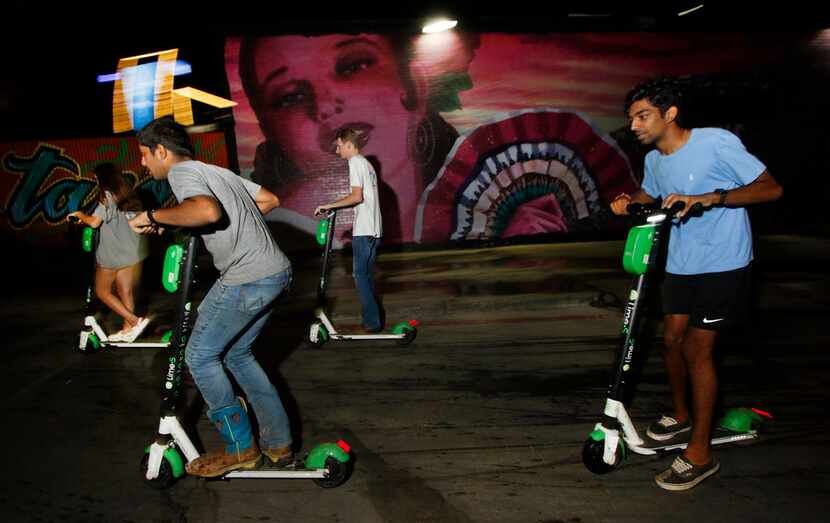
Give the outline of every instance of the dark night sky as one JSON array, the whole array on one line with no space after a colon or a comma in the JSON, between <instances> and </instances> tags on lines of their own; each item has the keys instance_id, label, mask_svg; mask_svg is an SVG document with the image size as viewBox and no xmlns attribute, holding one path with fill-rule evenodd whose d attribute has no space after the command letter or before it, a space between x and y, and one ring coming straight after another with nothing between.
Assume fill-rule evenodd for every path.
<instances>
[{"instance_id":1,"label":"dark night sky","mask_svg":"<svg viewBox=\"0 0 830 523\"><path fill-rule=\"evenodd\" d=\"M439 2L419 3L418 8L393 6L399 11L388 15L367 6L338 13L335 7L298 8L263 11L262 4L257 5L257 21L274 20L269 24L234 23L217 25L221 13L205 24L187 14L177 20L160 4L100 4L98 16L108 16L95 24L88 21L68 21L79 16L65 3L56 8L42 2L12 2L12 16L4 16L4 26L0 34L3 58L0 76L0 141L109 135L111 128L112 83L97 84L96 75L114 72L119 57L178 47L180 58L193 64L193 74L177 79L176 86L188 85L223 96L229 95L223 67L223 38L229 34L260 33L393 32L417 30L419 14L438 11ZM758 7L758 2L730 2L728 10L711 2L698 14L680 19L676 15L676 10L699 4L701 0L656 3L640 2L621 11L623 2L556 2L556 7L540 8L538 3L519 2L510 13L495 12L489 16L479 10L455 9L463 29L474 31L530 32L629 30L775 30L830 26L819 7L797 8L798 2L789 2L787 11ZM194 104L197 124L211 118L203 104ZM610 18L570 17L569 13L605 13L614 13ZM255 4L238 0L232 4L238 9ZM342 11L348 4L337 4Z\"/></svg>"}]
</instances>

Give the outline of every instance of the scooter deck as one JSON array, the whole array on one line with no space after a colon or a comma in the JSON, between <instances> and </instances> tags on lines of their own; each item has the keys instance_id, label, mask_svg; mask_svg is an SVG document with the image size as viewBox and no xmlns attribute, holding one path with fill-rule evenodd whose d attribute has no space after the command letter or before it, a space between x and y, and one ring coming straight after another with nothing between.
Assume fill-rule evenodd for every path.
<instances>
[{"instance_id":1,"label":"scooter deck","mask_svg":"<svg viewBox=\"0 0 830 523\"><path fill-rule=\"evenodd\" d=\"M222 476L222 479L247 478L281 478L288 479L292 478L301 479L317 479L326 477L326 473L325 469L306 469L301 459L296 459L290 463L282 464L273 464L269 459L263 458L255 468L244 470L236 470Z\"/></svg>"},{"instance_id":2,"label":"scooter deck","mask_svg":"<svg viewBox=\"0 0 830 523\"><path fill-rule=\"evenodd\" d=\"M643 437L644 444L639 447L649 450L672 450L685 448L690 441L692 431L690 430L679 434L671 439L664 441L658 441L651 438L646 434ZM718 427L713 433L711 441L713 445L750 440L758 438L758 432L753 430L748 432L736 432Z\"/></svg>"}]
</instances>

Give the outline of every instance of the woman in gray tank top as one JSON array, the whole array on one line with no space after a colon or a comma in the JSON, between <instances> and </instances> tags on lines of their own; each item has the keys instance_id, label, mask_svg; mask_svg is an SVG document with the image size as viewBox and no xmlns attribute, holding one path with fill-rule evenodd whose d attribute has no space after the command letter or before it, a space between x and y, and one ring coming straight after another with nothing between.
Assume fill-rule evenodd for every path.
<instances>
[{"instance_id":1,"label":"woman in gray tank top","mask_svg":"<svg viewBox=\"0 0 830 523\"><path fill-rule=\"evenodd\" d=\"M136 193L119 169L113 163L104 163L96 166L93 171L99 184L99 198L97 206L91 215L78 211L68 215L76 217L86 225L98 229L99 237L96 253L95 291L98 298L113 311L123 318L123 329L109 338L113 341L134 341L149 323L149 319L138 317L135 313L135 291L140 279L142 263L148 254L147 238L137 234L129 227L128 220L143 209Z\"/></svg>"}]
</instances>

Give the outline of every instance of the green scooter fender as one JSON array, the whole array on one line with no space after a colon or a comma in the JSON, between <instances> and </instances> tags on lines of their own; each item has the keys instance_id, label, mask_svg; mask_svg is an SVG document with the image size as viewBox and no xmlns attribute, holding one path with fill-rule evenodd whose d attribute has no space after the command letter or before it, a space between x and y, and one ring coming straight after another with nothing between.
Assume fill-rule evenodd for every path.
<instances>
[{"instance_id":1,"label":"green scooter fender","mask_svg":"<svg viewBox=\"0 0 830 523\"><path fill-rule=\"evenodd\" d=\"M727 430L738 433L748 433L763 422L764 418L759 412L754 409L746 408L734 408L728 410L721 419L719 423L720 427ZM772 417L767 414L767 417Z\"/></svg>"},{"instance_id":2,"label":"green scooter fender","mask_svg":"<svg viewBox=\"0 0 830 523\"><path fill-rule=\"evenodd\" d=\"M349 453L350 449L347 443L341 440L336 443L322 443L311 450L304 463L305 468L310 469L321 469L325 468L326 461L328 457L332 457L341 463L347 463L350 459Z\"/></svg>"},{"instance_id":3,"label":"green scooter fender","mask_svg":"<svg viewBox=\"0 0 830 523\"><path fill-rule=\"evenodd\" d=\"M185 474L185 469L183 459L177 450L173 447L165 449L163 456L170 466L174 477L179 478ZM145 448L145 453L150 453L150 448L149 446Z\"/></svg>"}]
</instances>

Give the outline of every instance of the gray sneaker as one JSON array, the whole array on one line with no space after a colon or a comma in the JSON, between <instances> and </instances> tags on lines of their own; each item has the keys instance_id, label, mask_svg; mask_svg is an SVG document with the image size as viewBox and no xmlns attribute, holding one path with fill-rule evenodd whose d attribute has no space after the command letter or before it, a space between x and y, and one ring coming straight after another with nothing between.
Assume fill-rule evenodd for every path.
<instances>
[{"instance_id":1,"label":"gray sneaker","mask_svg":"<svg viewBox=\"0 0 830 523\"><path fill-rule=\"evenodd\" d=\"M675 458L671 466L666 470L655 476L655 481L658 486L666 490L673 491L683 491L691 489L707 478L718 472L720 468L720 464L714 459L708 464L699 466L693 464L681 455Z\"/></svg>"},{"instance_id":2,"label":"gray sneaker","mask_svg":"<svg viewBox=\"0 0 830 523\"><path fill-rule=\"evenodd\" d=\"M646 433L649 438L661 442L670 440L679 434L691 430L691 425L689 419L681 423L674 418L669 416L663 415L660 419L649 426Z\"/></svg>"}]
</instances>

